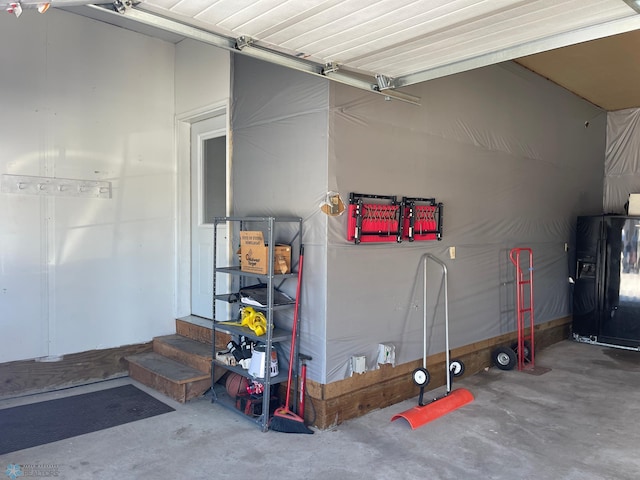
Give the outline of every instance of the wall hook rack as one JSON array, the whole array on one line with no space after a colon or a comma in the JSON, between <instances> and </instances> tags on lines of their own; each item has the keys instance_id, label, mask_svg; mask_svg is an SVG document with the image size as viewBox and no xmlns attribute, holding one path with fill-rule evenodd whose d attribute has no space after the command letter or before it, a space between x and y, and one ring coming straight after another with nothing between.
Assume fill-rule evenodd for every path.
<instances>
[{"instance_id":1,"label":"wall hook rack","mask_svg":"<svg viewBox=\"0 0 640 480\"><path fill-rule=\"evenodd\" d=\"M112 197L112 189L111 182L105 181L101 181L34 176L3 174L1 180L0 191L4 193L57 196L78 197L101 198L108 199Z\"/></svg>"}]
</instances>

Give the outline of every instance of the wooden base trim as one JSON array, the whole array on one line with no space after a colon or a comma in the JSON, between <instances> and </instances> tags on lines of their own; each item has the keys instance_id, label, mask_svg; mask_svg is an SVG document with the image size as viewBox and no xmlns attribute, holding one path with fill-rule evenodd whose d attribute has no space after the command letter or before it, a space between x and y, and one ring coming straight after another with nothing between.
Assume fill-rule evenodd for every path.
<instances>
[{"instance_id":1,"label":"wooden base trim","mask_svg":"<svg viewBox=\"0 0 640 480\"><path fill-rule=\"evenodd\" d=\"M152 343L148 343L125 346L101 350L95 350L65 355L59 362L39 362L32 360L9 362L0 364L0 398L5 398L60 389L128 375L128 363L124 357L140 353L152 351Z\"/></svg>"},{"instance_id":2,"label":"wooden base trim","mask_svg":"<svg viewBox=\"0 0 640 480\"><path fill-rule=\"evenodd\" d=\"M422 359L395 366L383 365L378 369L328 384L321 384L307 379L307 403L311 404L305 411L305 417L318 428L325 429L339 424L346 420L357 417L376 409L387 407L418 395L419 390L410 379L411 372L422 364ZM517 340L517 334L513 332L457 348L451 351L451 357L462 360L465 365L465 376L473 375L492 365L491 353L498 345L508 345ZM553 344L570 337L571 316L568 316L535 326L535 348L537 352ZM430 390L446 384L445 370L446 354L443 352L427 357L427 366L431 375Z\"/></svg>"}]
</instances>

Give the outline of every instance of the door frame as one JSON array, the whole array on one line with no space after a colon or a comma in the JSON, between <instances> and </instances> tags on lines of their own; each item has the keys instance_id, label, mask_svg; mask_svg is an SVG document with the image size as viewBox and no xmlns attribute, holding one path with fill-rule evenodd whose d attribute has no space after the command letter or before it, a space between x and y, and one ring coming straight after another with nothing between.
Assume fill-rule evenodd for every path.
<instances>
[{"instance_id":1,"label":"door frame","mask_svg":"<svg viewBox=\"0 0 640 480\"><path fill-rule=\"evenodd\" d=\"M226 197L227 212L229 216L232 203L231 169L232 147L230 127L230 120L229 101L225 100L196 110L177 115L175 120L176 156L176 181L175 190L176 194L175 255L175 280L174 317L179 318L191 315L191 176L191 124L203 120L222 114L226 115L226 148L227 192Z\"/></svg>"}]
</instances>

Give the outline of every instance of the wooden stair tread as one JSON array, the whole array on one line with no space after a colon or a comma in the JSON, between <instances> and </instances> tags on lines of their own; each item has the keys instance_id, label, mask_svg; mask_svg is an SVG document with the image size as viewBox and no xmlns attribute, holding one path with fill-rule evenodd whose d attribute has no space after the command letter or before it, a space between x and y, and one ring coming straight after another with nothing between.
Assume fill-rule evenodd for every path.
<instances>
[{"instance_id":1,"label":"wooden stair tread","mask_svg":"<svg viewBox=\"0 0 640 480\"><path fill-rule=\"evenodd\" d=\"M210 374L206 373L170 359L154 352L149 352L127 357L126 358L130 363L134 363L151 372L174 383L181 384L210 379Z\"/></svg>"},{"instance_id":2,"label":"wooden stair tread","mask_svg":"<svg viewBox=\"0 0 640 480\"><path fill-rule=\"evenodd\" d=\"M204 357L210 360L212 359L212 348L210 344L206 344L177 334L154 337L154 341L160 342L171 346L176 349L180 350L187 353Z\"/></svg>"}]
</instances>

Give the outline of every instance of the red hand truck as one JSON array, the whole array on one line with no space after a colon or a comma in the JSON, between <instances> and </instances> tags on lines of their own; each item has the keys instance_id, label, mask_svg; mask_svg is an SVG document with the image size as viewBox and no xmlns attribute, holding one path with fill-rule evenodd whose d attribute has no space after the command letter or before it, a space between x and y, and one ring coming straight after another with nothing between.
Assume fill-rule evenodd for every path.
<instances>
[{"instance_id":1,"label":"red hand truck","mask_svg":"<svg viewBox=\"0 0 640 480\"><path fill-rule=\"evenodd\" d=\"M516 308L517 342L510 346L499 346L492 353L493 363L502 370L511 370L517 365L519 372L524 370L531 372L535 370L534 355L534 306L533 283L533 256L531 248L515 248L510 250L509 257L516 269ZM527 315L529 319L528 325L529 329L528 335L526 334L527 324L526 319Z\"/></svg>"},{"instance_id":2,"label":"red hand truck","mask_svg":"<svg viewBox=\"0 0 640 480\"><path fill-rule=\"evenodd\" d=\"M535 350L534 339L534 306L533 283L533 254L531 248L515 248L510 251L509 258L516 268L516 300L517 328L518 334L516 350L517 356L517 364L519 372L525 368L531 369L535 369L534 354ZM526 319L527 313L529 318L529 335L525 335L526 323ZM526 259L523 266L521 256L524 252Z\"/></svg>"},{"instance_id":3,"label":"red hand truck","mask_svg":"<svg viewBox=\"0 0 640 480\"><path fill-rule=\"evenodd\" d=\"M533 266L533 259L532 248L515 248L510 250L509 255L510 260L516 268L516 308L517 330L517 342L509 346L500 346L495 349L492 354L494 365L503 370L511 370L517 365L519 371L535 375L541 375L548 372L552 368L535 366L534 321ZM529 320L527 325L527 316Z\"/></svg>"}]
</instances>

